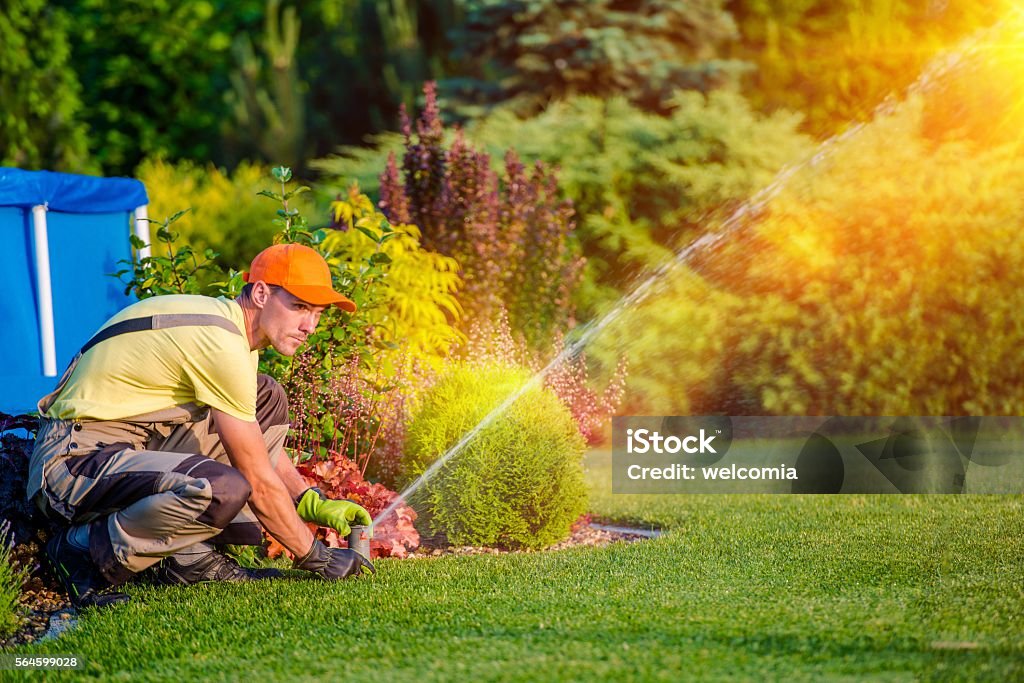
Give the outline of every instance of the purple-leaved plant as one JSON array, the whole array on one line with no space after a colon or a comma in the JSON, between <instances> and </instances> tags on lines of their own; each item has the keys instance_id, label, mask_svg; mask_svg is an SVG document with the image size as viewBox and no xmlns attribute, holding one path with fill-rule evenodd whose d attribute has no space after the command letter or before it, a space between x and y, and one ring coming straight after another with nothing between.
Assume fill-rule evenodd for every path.
<instances>
[{"instance_id":1,"label":"purple-leaved plant","mask_svg":"<svg viewBox=\"0 0 1024 683\"><path fill-rule=\"evenodd\" d=\"M507 310L511 325L525 337L533 349L548 349L556 336L567 331L575 323L572 295L582 276L583 258L579 256L574 237L574 211L570 201L560 198L556 171L539 163L528 169L511 149L506 155L502 176L492 170L490 156L472 147L458 130L450 147L446 149L434 83L425 86L426 106L414 124L402 110L405 150L400 167L393 155L381 177L381 207L388 219L397 223L414 223L421 228L423 246L455 258L460 264L465 285L462 294L467 324L476 320L493 321L501 308Z\"/></svg>"}]
</instances>

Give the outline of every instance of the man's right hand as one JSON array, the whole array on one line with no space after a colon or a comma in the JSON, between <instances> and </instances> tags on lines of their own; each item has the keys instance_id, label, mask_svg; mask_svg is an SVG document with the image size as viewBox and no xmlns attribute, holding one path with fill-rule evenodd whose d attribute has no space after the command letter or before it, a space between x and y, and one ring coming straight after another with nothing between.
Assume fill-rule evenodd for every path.
<instances>
[{"instance_id":1,"label":"man's right hand","mask_svg":"<svg viewBox=\"0 0 1024 683\"><path fill-rule=\"evenodd\" d=\"M307 554L294 562L294 567L317 573L325 579L335 580L359 575L363 568L374 574L375 569L372 563L354 550L341 548L329 548L320 541L316 539Z\"/></svg>"}]
</instances>

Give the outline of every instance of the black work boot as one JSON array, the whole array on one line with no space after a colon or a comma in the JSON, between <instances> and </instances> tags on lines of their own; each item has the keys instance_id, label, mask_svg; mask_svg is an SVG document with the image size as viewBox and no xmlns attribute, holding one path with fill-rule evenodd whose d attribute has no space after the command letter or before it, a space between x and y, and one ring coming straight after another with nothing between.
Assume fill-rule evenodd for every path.
<instances>
[{"instance_id":1,"label":"black work boot","mask_svg":"<svg viewBox=\"0 0 1024 683\"><path fill-rule=\"evenodd\" d=\"M68 593L74 608L103 607L129 602L130 596L117 592L101 593L113 586L101 573L91 558L88 550L82 550L72 545L67 539L66 532L61 532L46 543L45 551L57 577Z\"/></svg>"},{"instance_id":2,"label":"black work boot","mask_svg":"<svg viewBox=\"0 0 1024 683\"><path fill-rule=\"evenodd\" d=\"M278 578L282 576L280 571L272 568L256 569L243 568L231 558L215 550L211 549L196 561L186 565L178 561L175 556L165 557L157 570L157 582L166 585L188 585L205 582L223 581L232 582L242 582Z\"/></svg>"}]
</instances>

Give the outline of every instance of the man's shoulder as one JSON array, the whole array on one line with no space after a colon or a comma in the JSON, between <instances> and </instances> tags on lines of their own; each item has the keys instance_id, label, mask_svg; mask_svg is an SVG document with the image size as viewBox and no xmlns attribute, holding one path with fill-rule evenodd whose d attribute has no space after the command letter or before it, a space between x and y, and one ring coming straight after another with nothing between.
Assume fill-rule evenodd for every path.
<instances>
[{"instance_id":1,"label":"man's shoulder","mask_svg":"<svg viewBox=\"0 0 1024 683\"><path fill-rule=\"evenodd\" d=\"M177 314L209 314L221 316L237 324L241 318L241 312L239 306L233 300L222 297L217 298L198 295L162 295L148 298L127 306L110 319L105 326L125 320L146 317L154 315Z\"/></svg>"}]
</instances>

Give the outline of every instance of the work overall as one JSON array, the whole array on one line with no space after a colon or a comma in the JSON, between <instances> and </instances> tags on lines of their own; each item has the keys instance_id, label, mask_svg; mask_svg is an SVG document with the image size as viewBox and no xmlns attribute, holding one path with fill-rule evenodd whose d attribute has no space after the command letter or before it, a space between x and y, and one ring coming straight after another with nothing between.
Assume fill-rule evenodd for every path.
<instances>
[{"instance_id":1,"label":"work overall","mask_svg":"<svg viewBox=\"0 0 1024 683\"><path fill-rule=\"evenodd\" d=\"M262 543L262 528L247 504L252 489L242 474L231 466L214 426L210 408L189 404L115 421L64 420L42 417L30 465L28 495L49 518L66 520L73 525L90 523L89 554L107 580L118 585L165 557L201 542L254 545ZM179 326L214 324L241 333L234 324L220 316L174 314L135 319L102 330L76 355L55 390L38 402L39 415L44 415L59 395L84 353L95 344L123 333L147 334L145 330ZM283 455L283 445L288 429L288 406L283 388L267 375L258 375L256 414L273 467Z\"/></svg>"}]
</instances>

